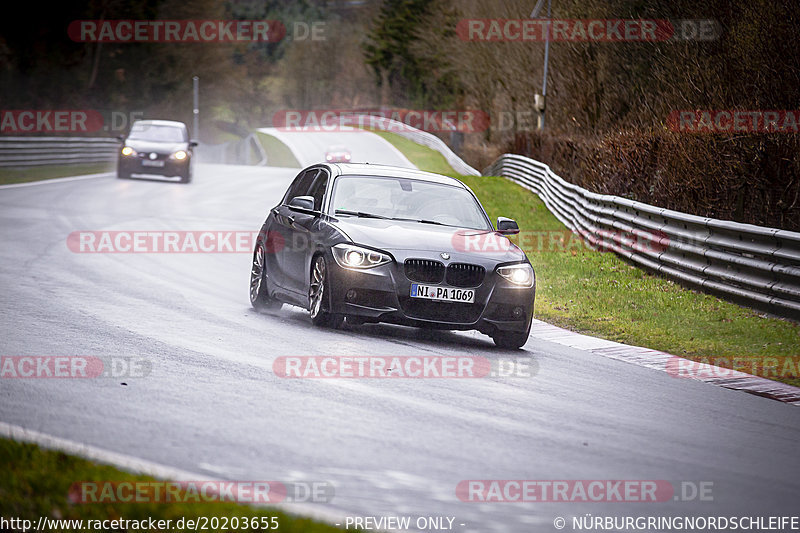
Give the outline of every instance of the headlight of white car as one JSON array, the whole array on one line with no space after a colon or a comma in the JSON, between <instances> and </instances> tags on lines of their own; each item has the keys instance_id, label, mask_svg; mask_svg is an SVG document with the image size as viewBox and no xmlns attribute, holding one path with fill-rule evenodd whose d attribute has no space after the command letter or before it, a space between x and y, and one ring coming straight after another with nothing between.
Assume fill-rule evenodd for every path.
<instances>
[{"instance_id":1,"label":"headlight of white car","mask_svg":"<svg viewBox=\"0 0 800 533\"><path fill-rule=\"evenodd\" d=\"M529 288L534 285L535 277L534 271L530 264L526 263L522 263L514 265L510 265L497 268L497 273L516 287L523 288Z\"/></svg>"},{"instance_id":2,"label":"headlight of white car","mask_svg":"<svg viewBox=\"0 0 800 533\"><path fill-rule=\"evenodd\" d=\"M332 248L333 255L336 261L341 267L353 269L364 269L373 268L391 262L392 258L387 254L373 250L350 244L341 243Z\"/></svg>"}]
</instances>

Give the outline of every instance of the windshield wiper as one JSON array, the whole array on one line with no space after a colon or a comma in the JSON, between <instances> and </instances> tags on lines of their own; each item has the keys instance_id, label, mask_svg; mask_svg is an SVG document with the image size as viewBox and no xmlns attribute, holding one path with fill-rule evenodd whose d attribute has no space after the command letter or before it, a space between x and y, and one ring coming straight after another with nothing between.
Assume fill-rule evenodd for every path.
<instances>
[{"instance_id":1,"label":"windshield wiper","mask_svg":"<svg viewBox=\"0 0 800 533\"><path fill-rule=\"evenodd\" d=\"M341 214L355 216L363 218L385 219L387 220L391 218L381 215L363 212L359 211L341 210L335 210L335 214Z\"/></svg>"},{"instance_id":2,"label":"windshield wiper","mask_svg":"<svg viewBox=\"0 0 800 533\"><path fill-rule=\"evenodd\" d=\"M418 223L437 225L446 226L451 226L453 225L443 223L436 221L423 219L419 219L405 218L394 217L393 220L408 221Z\"/></svg>"},{"instance_id":3,"label":"windshield wiper","mask_svg":"<svg viewBox=\"0 0 800 533\"><path fill-rule=\"evenodd\" d=\"M358 211L342 210L335 210L335 214L339 214L350 215L365 218L372 218L386 220L408 221L411 222L444 226L452 226L452 225L432 220L395 217L391 217Z\"/></svg>"},{"instance_id":4,"label":"windshield wiper","mask_svg":"<svg viewBox=\"0 0 800 533\"><path fill-rule=\"evenodd\" d=\"M415 219L414 222L426 224L438 225L447 226L451 226L448 224L442 223L437 221L422 219Z\"/></svg>"}]
</instances>

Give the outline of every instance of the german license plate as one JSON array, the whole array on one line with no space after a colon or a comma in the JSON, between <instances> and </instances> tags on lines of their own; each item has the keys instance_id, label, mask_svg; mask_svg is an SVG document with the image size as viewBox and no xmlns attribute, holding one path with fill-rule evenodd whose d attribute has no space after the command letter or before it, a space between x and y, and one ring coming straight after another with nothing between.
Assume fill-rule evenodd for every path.
<instances>
[{"instance_id":1,"label":"german license plate","mask_svg":"<svg viewBox=\"0 0 800 533\"><path fill-rule=\"evenodd\" d=\"M160 161L156 160L157 161L149 160L142 160L142 164L143 166L154 167L164 167L164 161Z\"/></svg>"},{"instance_id":2,"label":"german license plate","mask_svg":"<svg viewBox=\"0 0 800 533\"><path fill-rule=\"evenodd\" d=\"M468 303L473 303L475 296L475 290L465 289L417 284L412 284L411 287L410 297L415 298L442 301Z\"/></svg>"}]
</instances>

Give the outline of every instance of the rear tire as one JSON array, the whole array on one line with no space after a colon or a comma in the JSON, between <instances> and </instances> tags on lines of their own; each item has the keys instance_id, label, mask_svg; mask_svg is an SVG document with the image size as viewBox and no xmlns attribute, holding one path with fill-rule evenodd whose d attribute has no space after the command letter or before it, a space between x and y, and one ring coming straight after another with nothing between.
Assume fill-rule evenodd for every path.
<instances>
[{"instance_id":1,"label":"rear tire","mask_svg":"<svg viewBox=\"0 0 800 533\"><path fill-rule=\"evenodd\" d=\"M309 310L312 322L315 326L322 327L327 327L336 329L340 327L344 319L343 315L330 312L331 307L330 300L330 286L327 265L324 256L319 255L314 258L311 274L311 282L309 286Z\"/></svg>"},{"instance_id":2,"label":"rear tire","mask_svg":"<svg viewBox=\"0 0 800 533\"><path fill-rule=\"evenodd\" d=\"M269 296L267 291L266 274L266 251L262 241L258 241L254 251L251 269L250 286L250 301L253 308L259 311L272 310L277 310L282 307L282 303Z\"/></svg>"}]
</instances>

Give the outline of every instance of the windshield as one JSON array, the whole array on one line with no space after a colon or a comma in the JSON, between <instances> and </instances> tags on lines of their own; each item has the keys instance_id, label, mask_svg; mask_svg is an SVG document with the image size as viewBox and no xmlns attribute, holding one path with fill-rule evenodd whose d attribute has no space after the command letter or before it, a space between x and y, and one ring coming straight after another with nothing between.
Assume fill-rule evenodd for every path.
<instances>
[{"instance_id":1,"label":"windshield","mask_svg":"<svg viewBox=\"0 0 800 533\"><path fill-rule=\"evenodd\" d=\"M373 216L393 219L418 221L472 229L491 230L490 225L480 205L470 192L463 188L450 185L401 178L383 177L340 176L335 182L331 200L332 212L338 216Z\"/></svg>"},{"instance_id":2,"label":"windshield","mask_svg":"<svg viewBox=\"0 0 800 533\"><path fill-rule=\"evenodd\" d=\"M132 126L130 134L127 138L137 140L159 141L168 142L186 142L185 129L173 126L167 126L137 123Z\"/></svg>"}]
</instances>

